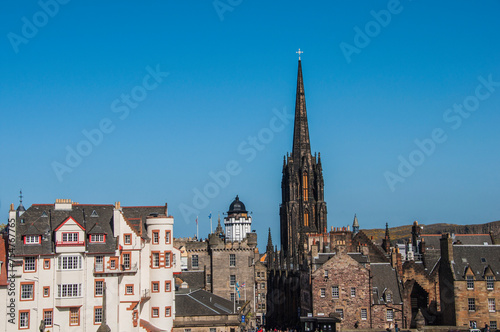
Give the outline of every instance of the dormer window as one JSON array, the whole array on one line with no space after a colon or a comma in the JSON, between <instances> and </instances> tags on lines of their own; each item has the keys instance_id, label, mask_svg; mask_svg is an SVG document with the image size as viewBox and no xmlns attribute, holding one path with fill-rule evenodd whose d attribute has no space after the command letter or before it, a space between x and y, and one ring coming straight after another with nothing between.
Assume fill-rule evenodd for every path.
<instances>
[{"instance_id":1,"label":"dormer window","mask_svg":"<svg viewBox=\"0 0 500 332\"><path fill-rule=\"evenodd\" d=\"M26 235L24 238L24 244L40 244L40 235Z\"/></svg>"},{"instance_id":2,"label":"dormer window","mask_svg":"<svg viewBox=\"0 0 500 332\"><path fill-rule=\"evenodd\" d=\"M63 233L62 236L62 241L65 242L78 242L78 234L77 232L74 232L70 233Z\"/></svg>"},{"instance_id":3,"label":"dormer window","mask_svg":"<svg viewBox=\"0 0 500 332\"><path fill-rule=\"evenodd\" d=\"M105 234L91 234L90 237L90 242L93 243L104 243L105 241Z\"/></svg>"},{"instance_id":4,"label":"dormer window","mask_svg":"<svg viewBox=\"0 0 500 332\"><path fill-rule=\"evenodd\" d=\"M386 295L386 302L392 302L392 294L389 292L387 292Z\"/></svg>"},{"instance_id":5,"label":"dormer window","mask_svg":"<svg viewBox=\"0 0 500 332\"><path fill-rule=\"evenodd\" d=\"M469 290L473 290L474 288L474 277L472 276L468 276L466 277L467 285L467 289Z\"/></svg>"}]
</instances>

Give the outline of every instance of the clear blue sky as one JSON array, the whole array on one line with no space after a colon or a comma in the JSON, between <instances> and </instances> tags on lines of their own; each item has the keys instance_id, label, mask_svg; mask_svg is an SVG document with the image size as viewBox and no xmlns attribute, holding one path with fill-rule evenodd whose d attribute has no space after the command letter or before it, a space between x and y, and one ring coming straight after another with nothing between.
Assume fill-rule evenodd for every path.
<instances>
[{"instance_id":1,"label":"clear blue sky","mask_svg":"<svg viewBox=\"0 0 500 332\"><path fill-rule=\"evenodd\" d=\"M253 228L258 231L260 249L265 247L268 226L272 229L275 244L279 243L279 206L283 155L291 151L293 123L273 122L275 131L269 129L276 112L293 112L297 69L297 48L301 49L312 150L322 154L329 227L350 225L356 212L362 228L404 225L416 220L422 223L482 223L500 219L500 129L500 83L482 84L480 78L500 82L500 1L400 1L316 1L195 1L74 1L45 8L35 1L3 1L0 5L0 120L1 160L0 212L6 220L10 202L18 203L18 191L23 188L25 207L35 203L53 203L56 198L70 198L81 203L113 203L120 200L123 205L163 205L166 201L175 220L175 236L191 236L196 232L195 219L198 214L201 236L209 232L208 214L224 213L237 193L253 215ZM210 172L216 173L238 164L228 183L212 186ZM438 127L437 143L424 154L414 140L427 141ZM203 191L208 184L212 197L193 204L194 190ZM89 143L82 131L94 132L99 127L108 132L93 137L95 144ZM417 164L412 171L404 168L399 172L400 156ZM67 164L68 147L86 155ZM260 136L266 142L256 151L249 138ZM452 105L465 103L469 111L455 112ZM386 178L388 173L401 177L390 186ZM125 99L133 92L137 102ZM149 71L158 71L155 82ZM59 167L59 178L53 169Z\"/></svg>"}]
</instances>

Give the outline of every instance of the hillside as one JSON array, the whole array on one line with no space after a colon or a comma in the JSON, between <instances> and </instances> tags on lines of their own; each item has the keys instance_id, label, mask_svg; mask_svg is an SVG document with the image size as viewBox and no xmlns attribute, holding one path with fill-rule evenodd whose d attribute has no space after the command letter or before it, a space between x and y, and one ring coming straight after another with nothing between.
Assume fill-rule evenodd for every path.
<instances>
[{"instance_id":1,"label":"hillside","mask_svg":"<svg viewBox=\"0 0 500 332\"><path fill-rule=\"evenodd\" d=\"M470 225L463 225L440 223L426 225L420 224L423 228L421 233L425 234L440 234L444 233L467 234L487 234L491 231L495 239L495 243L500 243L500 221L489 222L489 223ZM389 228L391 241L402 239L408 239L411 235L411 231L412 225L404 225L406 226L401 226ZM376 243L381 243L385 233L385 229L361 229L369 237L373 236Z\"/></svg>"}]
</instances>

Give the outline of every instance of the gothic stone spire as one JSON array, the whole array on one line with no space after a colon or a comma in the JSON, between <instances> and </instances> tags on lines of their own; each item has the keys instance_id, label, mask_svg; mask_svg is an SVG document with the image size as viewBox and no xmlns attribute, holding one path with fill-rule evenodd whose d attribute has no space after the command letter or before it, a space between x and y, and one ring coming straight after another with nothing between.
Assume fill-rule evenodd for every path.
<instances>
[{"instance_id":1,"label":"gothic stone spire","mask_svg":"<svg viewBox=\"0 0 500 332\"><path fill-rule=\"evenodd\" d=\"M307 116L304 87L301 64L301 60L298 60L298 66L297 87L296 94L295 117L294 127L292 156L295 163L300 163L303 156L310 157L311 153L309 135Z\"/></svg>"}]
</instances>

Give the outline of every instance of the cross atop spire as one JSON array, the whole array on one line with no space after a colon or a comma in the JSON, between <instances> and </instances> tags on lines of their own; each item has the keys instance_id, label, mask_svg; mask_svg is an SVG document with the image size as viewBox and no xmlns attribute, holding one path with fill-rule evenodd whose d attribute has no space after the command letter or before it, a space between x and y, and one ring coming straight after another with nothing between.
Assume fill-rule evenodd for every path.
<instances>
[{"instance_id":1,"label":"cross atop spire","mask_svg":"<svg viewBox=\"0 0 500 332\"><path fill-rule=\"evenodd\" d=\"M299 54L299 60L301 60L300 54L301 56L302 52L303 54L304 52L300 50L300 47L299 50L295 53Z\"/></svg>"}]
</instances>

